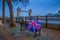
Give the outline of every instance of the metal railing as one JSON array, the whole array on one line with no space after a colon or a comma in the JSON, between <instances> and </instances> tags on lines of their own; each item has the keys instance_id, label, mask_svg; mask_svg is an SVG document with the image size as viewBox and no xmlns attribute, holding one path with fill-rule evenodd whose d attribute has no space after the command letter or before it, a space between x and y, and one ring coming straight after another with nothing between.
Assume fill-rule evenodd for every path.
<instances>
[{"instance_id":1,"label":"metal railing","mask_svg":"<svg viewBox=\"0 0 60 40\"><path fill-rule=\"evenodd\" d=\"M19 21L23 18L25 18L25 20L29 20L30 22L30 19L34 21L38 19L38 21L39 19L41 23L45 23L46 24L46 28L49 27L47 25L50 24L58 24L59 26L60 22L60 17L56 16L31 16L31 19L28 15L27 17L18 17L20 18L15 17L14 20L19 20ZM9 20L9 17L7 17L6 20ZM0 18L1 21L3 19L1 18Z\"/></svg>"}]
</instances>

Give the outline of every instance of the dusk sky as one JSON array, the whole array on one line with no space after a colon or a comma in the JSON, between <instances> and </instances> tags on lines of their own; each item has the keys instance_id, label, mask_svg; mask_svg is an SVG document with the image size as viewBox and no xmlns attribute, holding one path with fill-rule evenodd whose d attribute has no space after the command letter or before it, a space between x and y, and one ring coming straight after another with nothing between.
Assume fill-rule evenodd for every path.
<instances>
[{"instance_id":1,"label":"dusk sky","mask_svg":"<svg viewBox=\"0 0 60 40\"><path fill-rule=\"evenodd\" d=\"M30 0L30 6L29 4L26 8L22 7L21 6L20 4L16 5L13 3L14 16L18 16L15 14L17 14L17 10L16 12L18 5L21 9L28 10L31 8L32 10L32 14L33 16L38 15L42 15L43 16L48 14L49 13L53 13L53 14L57 12L60 8L60 0ZM9 11L7 3L5 3L5 13L6 17L9 16ZM0 0L0 16L2 16L2 1ZM24 13L25 12L21 12L21 16L28 16L28 12Z\"/></svg>"}]
</instances>

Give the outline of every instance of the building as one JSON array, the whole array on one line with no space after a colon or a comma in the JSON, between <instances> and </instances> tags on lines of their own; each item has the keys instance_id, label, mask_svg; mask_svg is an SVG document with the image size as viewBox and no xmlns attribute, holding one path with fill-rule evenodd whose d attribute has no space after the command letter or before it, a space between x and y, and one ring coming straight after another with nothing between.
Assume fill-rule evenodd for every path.
<instances>
[{"instance_id":1,"label":"building","mask_svg":"<svg viewBox=\"0 0 60 40\"><path fill-rule=\"evenodd\" d=\"M60 14L60 10L58 10L58 14Z\"/></svg>"}]
</instances>

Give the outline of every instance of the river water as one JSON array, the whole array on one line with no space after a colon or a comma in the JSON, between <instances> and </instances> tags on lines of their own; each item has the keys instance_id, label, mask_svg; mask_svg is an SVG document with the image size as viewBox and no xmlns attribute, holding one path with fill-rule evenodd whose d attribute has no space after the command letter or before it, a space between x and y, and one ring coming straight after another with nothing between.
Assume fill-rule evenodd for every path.
<instances>
[{"instance_id":1,"label":"river water","mask_svg":"<svg viewBox=\"0 0 60 40\"><path fill-rule=\"evenodd\" d=\"M50 24L59 24L60 26L60 21L48 20L47 19L47 23ZM40 20L41 23L46 23L46 20ZM20 21L19 19L18 21ZM28 19L27 21L29 21ZM32 21L34 21L33 19Z\"/></svg>"},{"instance_id":2,"label":"river water","mask_svg":"<svg viewBox=\"0 0 60 40\"><path fill-rule=\"evenodd\" d=\"M58 21L48 20L47 23L50 24L60 24L60 21ZM41 23L46 23L46 20L40 20Z\"/></svg>"},{"instance_id":3,"label":"river water","mask_svg":"<svg viewBox=\"0 0 60 40\"><path fill-rule=\"evenodd\" d=\"M50 24L59 24L60 26L60 20L47 20L47 23ZM39 19L41 23L46 23L46 20L43 20ZM16 18L13 19L16 20L18 20ZM20 20L19 18L18 21L20 21ZM26 20L29 21L29 19ZM33 19L33 21L34 21L34 20Z\"/></svg>"}]
</instances>

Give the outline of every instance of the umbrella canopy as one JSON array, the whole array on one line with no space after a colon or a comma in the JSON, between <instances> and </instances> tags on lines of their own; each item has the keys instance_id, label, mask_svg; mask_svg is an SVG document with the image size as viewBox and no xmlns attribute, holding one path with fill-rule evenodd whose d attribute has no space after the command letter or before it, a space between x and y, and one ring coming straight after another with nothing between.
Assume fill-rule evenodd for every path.
<instances>
[{"instance_id":1,"label":"umbrella canopy","mask_svg":"<svg viewBox=\"0 0 60 40\"><path fill-rule=\"evenodd\" d=\"M41 25L40 21L33 21L35 22L32 21L26 25L27 30L34 32L35 32L41 29L42 25Z\"/></svg>"}]
</instances>

